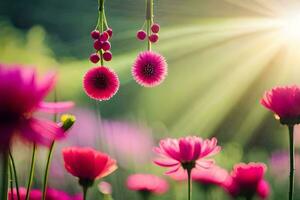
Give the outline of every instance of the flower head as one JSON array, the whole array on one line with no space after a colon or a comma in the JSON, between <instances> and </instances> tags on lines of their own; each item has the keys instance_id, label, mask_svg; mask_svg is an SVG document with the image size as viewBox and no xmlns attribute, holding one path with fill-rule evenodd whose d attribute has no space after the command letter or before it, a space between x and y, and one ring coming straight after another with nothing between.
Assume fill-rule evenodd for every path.
<instances>
[{"instance_id":1,"label":"flower head","mask_svg":"<svg viewBox=\"0 0 300 200\"><path fill-rule=\"evenodd\" d=\"M36 143L49 146L53 140L61 138L64 136L63 131L57 124L49 120L40 119L34 116L35 112L39 110L53 113L64 111L73 106L73 102L57 103L44 103L43 100L53 87L55 83L56 78L55 74L49 74L38 81L37 74L34 69L24 68L18 65L11 66L0 64L0 132L1 150L6 150L9 146L14 133L18 133L23 138Z\"/></svg>"},{"instance_id":2,"label":"flower head","mask_svg":"<svg viewBox=\"0 0 300 200\"><path fill-rule=\"evenodd\" d=\"M231 173L231 175L228 179L224 185L225 189L228 191L231 196L235 197L239 197L252 198L257 195L262 198L267 198L269 194L269 187L268 183L264 180L264 175L266 171L266 167L264 164L260 163L252 163L246 164L242 163L236 165Z\"/></svg>"},{"instance_id":3,"label":"flower head","mask_svg":"<svg viewBox=\"0 0 300 200\"><path fill-rule=\"evenodd\" d=\"M34 189L32 191L31 189L29 196L29 200L40 200L42 198L42 194L40 190ZM8 198L9 200L18 199L17 192L16 188L15 187L11 193L11 191L9 188L8 193ZM24 200L26 199L26 195L27 191L26 188L22 187L19 188L20 200Z\"/></svg>"},{"instance_id":4,"label":"flower head","mask_svg":"<svg viewBox=\"0 0 300 200\"><path fill-rule=\"evenodd\" d=\"M280 87L276 87L269 91L265 92L264 96L261 100L261 104L271 111L280 119L281 123L286 124L296 124L300 123L300 87L294 85L292 86Z\"/></svg>"},{"instance_id":5,"label":"flower head","mask_svg":"<svg viewBox=\"0 0 300 200\"><path fill-rule=\"evenodd\" d=\"M168 185L167 181L166 181L163 179L154 175L148 174L133 174L128 177L127 180L126 184L129 190L133 190L135 191L151 193L158 194L162 194L168 191L169 186Z\"/></svg>"},{"instance_id":6,"label":"flower head","mask_svg":"<svg viewBox=\"0 0 300 200\"><path fill-rule=\"evenodd\" d=\"M105 195L111 195L112 193L112 187L110 183L103 181L98 184L98 188L101 193Z\"/></svg>"},{"instance_id":7,"label":"flower head","mask_svg":"<svg viewBox=\"0 0 300 200\"><path fill-rule=\"evenodd\" d=\"M66 170L74 176L78 177L81 184L88 184L87 186L91 185L95 179L99 179L108 175L117 169L116 161L110 158L108 155L90 148L69 147L62 149L63 157L64 161Z\"/></svg>"},{"instance_id":8,"label":"flower head","mask_svg":"<svg viewBox=\"0 0 300 200\"><path fill-rule=\"evenodd\" d=\"M83 86L85 91L88 96L96 100L108 100L114 96L118 90L119 88L119 81L118 77L116 73L110 69L104 66L99 66L101 67L96 67L91 69L85 74L83 82Z\"/></svg>"},{"instance_id":9,"label":"flower head","mask_svg":"<svg viewBox=\"0 0 300 200\"><path fill-rule=\"evenodd\" d=\"M170 168L170 170L165 174L170 174L175 173L179 170L185 169L190 170L194 168L202 169L203 168L207 168L211 167L215 160L210 159L206 159L209 157L216 154L221 150L220 146L217 146L217 139L215 138L203 140L202 138L194 136L190 136L177 139L172 139L168 138L160 141L159 146L154 149L154 150L160 157L154 160L157 165Z\"/></svg>"},{"instance_id":10,"label":"flower head","mask_svg":"<svg viewBox=\"0 0 300 200\"><path fill-rule=\"evenodd\" d=\"M167 74L167 64L164 57L157 53L150 51L144 51L146 52L141 52L138 56L132 68L132 74L137 83L143 86L148 87L153 87L159 85L165 78Z\"/></svg>"}]
</instances>

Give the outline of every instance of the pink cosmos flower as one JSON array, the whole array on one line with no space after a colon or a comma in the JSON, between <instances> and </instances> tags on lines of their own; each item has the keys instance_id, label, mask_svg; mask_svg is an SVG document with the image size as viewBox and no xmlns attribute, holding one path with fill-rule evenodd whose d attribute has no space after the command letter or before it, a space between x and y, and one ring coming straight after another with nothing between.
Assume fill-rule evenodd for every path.
<instances>
[{"instance_id":1,"label":"pink cosmos flower","mask_svg":"<svg viewBox=\"0 0 300 200\"><path fill-rule=\"evenodd\" d=\"M110 158L108 155L90 148L68 147L62 150L63 156L64 161L66 170L74 176L78 177L80 180L87 181L93 181L100 178L104 177L108 175L117 169L116 161Z\"/></svg>"},{"instance_id":2,"label":"pink cosmos flower","mask_svg":"<svg viewBox=\"0 0 300 200\"><path fill-rule=\"evenodd\" d=\"M30 191L29 200L41 200L42 196L42 195L41 191L37 190L38 189L34 189ZM14 187L13 192L12 194L10 188L8 191L8 199L11 200L16 200L18 199L17 194L17 192L15 188ZM27 191L26 188L22 187L19 188L20 200L25 200Z\"/></svg>"},{"instance_id":3,"label":"pink cosmos flower","mask_svg":"<svg viewBox=\"0 0 300 200\"><path fill-rule=\"evenodd\" d=\"M25 69L18 65L9 66L9 65L0 64L0 134L0 141L1 150L5 150L9 147L12 138L15 133L32 142L44 145L49 146L53 140L61 138L64 136L63 131L57 124L49 120L37 118L34 114L40 109L44 111L52 113L55 112L62 112L73 106L73 102L57 103L44 103L43 100L53 87L55 83L56 78L55 74L49 74L39 80L38 79L37 74L34 69Z\"/></svg>"},{"instance_id":4,"label":"pink cosmos flower","mask_svg":"<svg viewBox=\"0 0 300 200\"><path fill-rule=\"evenodd\" d=\"M101 101L104 100L108 100L114 96L118 90L119 88L119 80L117 74L112 70L104 66L99 66L101 67L96 67L91 69L85 74L83 82L83 86L86 93L90 98Z\"/></svg>"},{"instance_id":5,"label":"pink cosmos flower","mask_svg":"<svg viewBox=\"0 0 300 200\"><path fill-rule=\"evenodd\" d=\"M150 51L144 51L146 52L141 52L138 56L132 68L132 74L137 83L143 86L148 87L153 87L158 85L163 82L163 81L167 75L167 64L164 57L157 53Z\"/></svg>"},{"instance_id":6,"label":"pink cosmos flower","mask_svg":"<svg viewBox=\"0 0 300 200\"><path fill-rule=\"evenodd\" d=\"M197 169L193 170L191 174L192 180L202 185L213 185L222 186L229 176L229 173L224 169L218 166L214 165L211 168L207 169L203 169L199 170ZM186 173L182 170L178 170L178 172L176 173L170 174L170 177L175 180L180 181L186 181L188 177L187 178L187 173Z\"/></svg>"},{"instance_id":7,"label":"pink cosmos flower","mask_svg":"<svg viewBox=\"0 0 300 200\"><path fill-rule=\"evenodd\" d=\"M207 158L216 154L221 150L221 146L217 146L217 139L215 138L203 140L202 138L194 136L190 136L177 139L172 139L168 138L160 141L159 146L154 149L154 150L160 157L154 160L154 164L155 163L160 166L169 168L171 169L165 173L170 174L182 171L182 169L186 169L190 170L194 168L202 169L205 168L210 168L215 161Z\"/></svg>"},{"instance_id":8,"label":"pink cosmos flower","mask_svg":"<svg viewBox=\"0 0 300 200\"><path fill-rule=\"evenodd\" d=\"M259 197L264 199L268 197L270 190L268 183L264 180L264 175L266 171L266 166L262 163L251 163L247 164L242 163L235 165L233 170L231 173L231 175L226 182L225 181L224 187L229 194L233 197L235 198L242 197L249 199L253 198L254 196L258 195Z\"/></svg>"},{"instance_id":9,"label":"pink cosmos flower","mask_svg":"<svg viewBox=\"0 0 300 200\"><path fill-rule=\"evenodd\" d=\"M128 177L127 180L126 184L129 190L131 190L143 192L147 192L157 194L162 194L168 191L169 187L168 182L163 179L154 175L148 174L133 174Z\"/></svg>"},{"instance_id":10,"label":"pink cosmos flower","mask_svg":"<svg viewBox=\"0 0 300 200\"><path fill-rule=\"evenodd\" d=\"M276 87L269 91L265 92L264 96L261 100L261 104L274 113L281 121L281 123L288 123L286 122L298 123L300 115L300 89L298 86L294 85L292 86L280 87Z\"/></svg>"}]
</instances>

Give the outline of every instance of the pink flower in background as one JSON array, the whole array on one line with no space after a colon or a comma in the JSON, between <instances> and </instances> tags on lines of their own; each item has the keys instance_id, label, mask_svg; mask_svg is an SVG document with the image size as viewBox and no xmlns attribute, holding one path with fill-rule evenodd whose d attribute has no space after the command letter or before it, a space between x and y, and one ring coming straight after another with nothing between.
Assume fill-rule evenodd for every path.
<instances>
[{"instance_id":1,"label":"pink flower in background","mask_svg":"<svg viewBox=\"0 0 300 200\"><path fill-rule=\"evenodd\" d=\"M154 175L148 174L133 174L128 177L126 183L128 189L131 190L143 192L147 192L157 194L162 194L168 191L169 186L167 182L163 179Z\"/></svg>"},{"instance_id":2,"label":"pink flower in background","mask_svg":"<svg viewBox=\"0 0 300 200\"><path fill-rule=\"evenodd\" d=\"M29 200L41 200L42 196L42 194L40 190L34 189L30 191ZM8 191L8 199L11 200L16 200L18 199L17 194L17 192L15 188L14 187L13 192L12 194L10 188ZM19 188L20 200L25 200L26 196L26 192L27 192L26 188L22 187Z\"/></svg>"},{"instance_id":3,"label":"pink flower in background","mask_svg":"<svg viewBox=\"0 0 300 200\"><path fill-rule=\"evenodd\" d=\"M89 97L100 101L104 100L108 100L114 96L118 90L119 88L119 80L117 74L112 70L104 66L99 66L101 67L96 67L91 69L85 74L83 82L83 86L86 93Z\"/></svg>"},{"instance_id":4,"label":"pink flower in background","mask_svg":"<svg viewBox=\"0 0 300 200\"><path fill-rule=\"evenodd\" d=\"M11 66L2 64L0 64L0 131L1 149L6 150L9 146L14 133L16 133L27 140L44 145L49 146L53 140L61 138L64 136L62 129L52 121L38 118L34 116L35 112L39 110L51 112L59 112L67 109L74 104L70 102L50 104L42 102L43 100L53 87L55 83L56 78L55 74L48 74L40 80L38 80L37 74L34 69L25 69L18 65Z\"/></svg>"},{"instance_id":5,"label":"pink flower in background","mask_svg":"<svg viewBox=\"0 0 300 200\"><path fill-rule=\"evenodd\" d=\"M144 51L146 52L141 52L138 56L132 68L132 74L136 82L141 85L147 87L153 87L159 85L164 80L167 75L167 64L164 57L157 53L150 51Z\"/></svg>"},{"instance_id":6,"label":"pink flower in background","mask_svg":"<svg viewBox=\"0 0 300 200\"><path fill-rule=\"evenodd\" d=\"M46 194L46 200L72 200L72 197L70 195L63 191L51 188L48 188Z\"/></svg>"},{"instance_id":7,"label":"pink flower in background","mask_svg":"<svg viewBox=\"0 0 300 200\"><path fill-rule=\"evenodd\" d=\"M276 87L271 90L266 92L261 100L261 104L278 116L280 119L285 121L288 120L293 120L293 121L300 117L300 89L298 86L294 85L292 86L280 87Z\"/></svg>"},{"instance_id":8,"label":"pink flower in background","mask_svg":"<svg viewBox=\"0 0 300 200\"><path fill-rule=\"evenodd\" d=\"M233 197L236 198L241 197L248 198L252 198L257 195L263 199L267 198L270 192L270 189L268 184L264 179L264 175L266 171L266 166L262 163L251 163L247 164L241 163L236 165L235 165L233 170L231 173L231 175L226 182L225 181L224 187L229 194Z\"/></svg>"},{"instance_id":9,"label":"pink flower in background","mask_svg":"<svg viewBox=\"0 0 300 200\"><path fill-rule=\"evenodd\" d=\"M201 170L196 169L192 171L191 176L193 181L198 183L202 185L213 185L222 186L229 176L229 173L224 169L218 166L214 165L211 168L207 169L199 169ZM180 181L186 181L188 177L187 178L187 173L186 173L182 170L176 173L170 174L170 177L175 180Z\"/></svg>"},{"instance_id":10,"label":"pink flower in background","mask_svg":"<svg viewBox=\"0 0 300 200\"><path fill-rule=\"evenodd\" d=\"M103 181L99 183L98 186L99 191L103 194L108 195L112 194L112 187L110 183Z\"/></svg>"},{"instance_id":11,"label":"pink flower in background","mask_svg":"<svg viewBox=\"0 0 300 200\"><path fill-rule=\"evenodd\" d=\"M197 169L209 168L214 164L214 160L208 158L218 153L221 149L221 147L217 145L217 139L215 138L203 140L202 138L194 136L185 137L178 139L174 139L168 138L160 141L159 146L153 150L160 156L154 160L154 163L160 166L165 167L170 169L165 173L167 174L177 173L175 172L182 173L182 169L188 169L199 168Z\"/></svg>"},{"instance_id":12,"label":"pink flower in background","mask_svg":"<svg viewBox=\"0 0 300 200\"><path fill-rule=\"evenodd\" d=\"M90 148L69 147L62 150L66 170L74 176L78 177L80 180L84 180L93 181L100 178L104 177L108 175L117 169L116 161L110 158L108 155Z\"/></svg>"}]
</instances>

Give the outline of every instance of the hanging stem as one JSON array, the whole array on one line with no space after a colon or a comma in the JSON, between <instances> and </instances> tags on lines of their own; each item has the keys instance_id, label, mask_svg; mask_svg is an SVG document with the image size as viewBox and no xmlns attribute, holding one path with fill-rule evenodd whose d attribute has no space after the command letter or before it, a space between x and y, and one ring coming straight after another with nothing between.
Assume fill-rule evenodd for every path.
<instances>
[{"instance_id":1,"label":"hanging stem","mask_svg":"<svg viewBox=\"0 0 300 200\"><path fill-rule=\"evenodd\" d=\"M10 150L9 151L10 165L12 166L14 177L16 188L17 198L18 200L22 199L20 197L19 188L18 179L16 167L14 159Z\"/></svg>"},{"instance_id":2,"label":"hanging stem","mask_svg":"<svg viewBox=\"0 0 300 200\"><path fill-rule=\"evenodd\" d=\"M294 161L295 157L294 152L294 135L293 131L294 129L294 125L290 125L288 126L289 130L289 140L290 146L289 150L290 154L290 172L289 189L289 200L293 200L294 186L294 176L295 166Z\"/></svg>"},{"instance_id":3,"label":"hanging stem","mask_svg":"<svg viewBox=\"0 0 300 200\"><path fill-rule=\"evenodd\" d=\"M1 188L0 193L1 199L5 200L7 199L8 191L8 160L9 162L8 152L4 151L1 156L2 156L2 173Z\"/></svg>"},{"instance_id":4,"label":"hanging stem","mask_svg":"<svg viewBox=\"0 0 300 200\"><path fill-rule=\"evenodd\" d=\"M104 1L106 0L98 0L98 17L97 28L101 34L104 30L104 19L106 22L106 19L104 11ZM105 65L104 64L103 53L101 48L99 51L100 56L101 66Z\"/></svg>"},{"instance_id":5,"label":"hanging stem","mask_svg":"<svg viewBox=\"0 0 300 200\"><path fill-rule=\"evenodd\" d=\"M192 188L191 181L191 172L192 170L191 169L187 169L188 179L188 200L191 200L191 192Z\"/></svg>"},{"instance_id":6,"label":"hanging stem","mask_svg":"<svg viewBox=\"0 0 300 200\"><path fill-rule=\"evenodd\" d=\"M147 0L146 5L146 15L147 31L147 36L149 37L151 33L151 26L153 22L153 0ZM148 51L151 51L152 45L151 47L151 43L148 37Z\"/></svg>"},{"instance_id":7,"label":"hanging stem","mask_svg":"<svg viewBox=\"0 0 300 200\"><path fill-rule=\"evenodd\" d=\"M36 154L36 145L35 142L33 146L32 157L30 171L29 179L28 180L27 189L26 196L25 200L29 200L30 193L30 189L32 185L34 173L35 164Z\"/></svg>"},{"instance_id":8,"label":"hanging stem","mask_svg":"<svg viewBox=\"0 0 300 200\"><path fill-rule=\"evenodd\" d=\"M43 191L42 200L45 200L46 198L46 192L48 181L49 173L50 165L52 158L54 148L55 144L55 141L52 142L52 143L48 154L46 166L43 183Z\"/></svg>"}]
</instances>

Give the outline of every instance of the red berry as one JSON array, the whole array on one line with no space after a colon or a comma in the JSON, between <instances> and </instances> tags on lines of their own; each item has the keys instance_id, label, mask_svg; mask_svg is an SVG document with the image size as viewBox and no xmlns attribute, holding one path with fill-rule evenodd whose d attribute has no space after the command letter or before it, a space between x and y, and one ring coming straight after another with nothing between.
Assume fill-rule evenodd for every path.
<instances>
[{"instance_id":1,"label":"red berry","mask_svg":"<svg viewBox=\"0 0 300 200\"><path fill-rule=\"evenodd\" d=\"M108 28L106 31L111 39L111 36L112 38L113 32L112 28Z\"/></svg>"},{"instance_id":2,"label":"red berry","mask_svg":"<svg viewBox=\"0 0 300 200\"><path fill-rule=\"evenodd\" d=\"M93 30L91 33L91 37L94 39L98 39L100 36L100 32L97 30Z\"/></svg>"},{"instance_id":3,"label":"red berry","mask_svg":"<svg viewBox=\"0 0 300 200\"><path fill-rule=\"evenodd\" d=\"M103 32L100 36L99 40L103 42L107 41L109 38L109 34L107 32Z\"/></svg>"},{"instance_id":4,"label":"red berry","mask_svg":"<svg viewBox=\"0 0 300 200\"><path fill-rule=\"evenodd\" d=\"M142 40L144 40L146 38L147 34L144 30L139 30L136 35L137 39Z\"/></svg>"},{"instance_id":5,"label":"red berry","mask_svg":"<svg viewBox=\"0 0 300 200\"><path fill-rule=\"evenodd\" d=\"M158 33L160 29L160 25L156 23L154 23L151 27L151 31L154 33Z\"/></svg>"},{"instance_id":6,"label":"red berry","mask_svg":"<svg viewBox=\"0 0 300 200\"><path fill-rule=\"evenodd\" d=\"M150 35L149 38L150 42L154 43L158 41L159 37L160 36L156 33L154 33Z\"/></svg>"},{"instance_id":7,"label":"red berry","mask_svg":"<svg viewBox=\"0 0 300 200\"><path fill-rule=\"evenodd\" d=\"M105 52L106 51L110 50L111 46L110 42L108 41L104 42L102 44L102 48Z\"/></svg>"},{"instance_id":8,"label":"red berry","mask_svg":"<svg viewBox=\"0 0 300 200\"><path fill-rule=\"evenodd\" d=\"M107 51L103 53L103 59L106 61L110 61L112 58L112 53L109 51Z\"/></svg>"},{"instance_id":9,"label":"red berry","mask_svg":"<svg viewBox=\"0 0 300 200\"><path fill-rule=\"evenodd\" d=\"M94 49L99 50L102 48L102 42L98 39L94 41Z\"/></svg>"},{"instance_id":10,"label":"red berry","mask_svg":"<svg viewBox=\"0 0 300 200\"><path fill-rule=\"evenodd\" d=\"M98 63L100 59L99 55L96 53L94 53L90 55L90 61L94 63Z\"/></svg>"}]
</instances>

